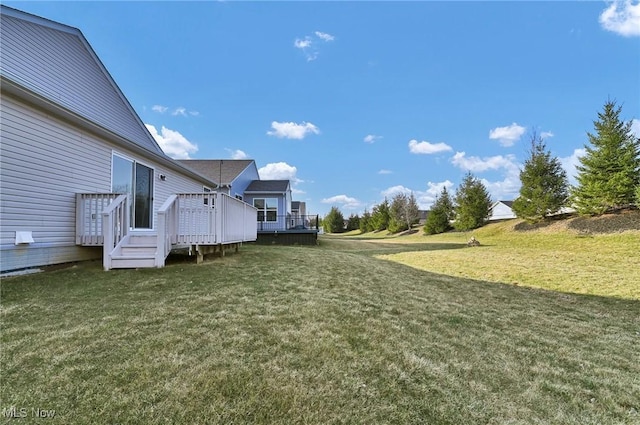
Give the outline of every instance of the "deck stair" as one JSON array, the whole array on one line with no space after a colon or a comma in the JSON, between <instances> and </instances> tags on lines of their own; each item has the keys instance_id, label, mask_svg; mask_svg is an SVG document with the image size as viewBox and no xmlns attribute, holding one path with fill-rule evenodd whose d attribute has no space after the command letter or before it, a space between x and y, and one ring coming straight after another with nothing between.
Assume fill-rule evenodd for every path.
<instances>
[{"instance_id":1,"label":"deck stair","mask_svg":"<svg viewBox=\"0 0 640 425\"><path fill-rule=\"evenodd\" d=\"M158 250L157 235L153 234L131 234L126 236L122 243L117 246L111 255L111 268L149 268L156 267L155 263L156 251Z\"/></svg>"}]
</instances>

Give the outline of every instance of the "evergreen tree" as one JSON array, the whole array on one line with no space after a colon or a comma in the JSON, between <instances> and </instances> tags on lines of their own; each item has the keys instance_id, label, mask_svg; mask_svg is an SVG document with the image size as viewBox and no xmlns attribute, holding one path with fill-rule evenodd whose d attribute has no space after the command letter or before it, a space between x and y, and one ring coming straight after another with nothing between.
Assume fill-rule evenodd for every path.
<instances>
[{"instance_id":1,"label":"evergreen tree","mask_svg":"<svg viewBox=\"0 0 640 425\"><path fill-rule=\"evenodd\" d=\"M482 182L470 173L468 173L463 180L456 192L455 199L455 208L456 218L453 226L458 230L464 231L474 229L483 225L487 219L491 204L491 200L488 191Z\"/></svg>"},{"instance_id":2,"label":"evergreen tree","mask_svg":"<svg viewBox=\"0 0 640 425\"><path fill-rule=\"evenodd\" d=\"M340 233L344 232L344 219L343 215L338 208L334 206L330 211L324 218L322 222L325 232L330 233Z\"/></svg>"},{"instance_id":3,"label":"evergreen tree","mask_svg":"<svg viewBox=\"0 0 640 425\"><path fill-rule=\"evenodd\" d=\"M420 218L419 209L415 196L412 191L407 200L405 207L405 211L404 215L408 228L410 229L412 225L417 224Z\"/></svg>"},{"instance_id":4,"label":"evergreen tree","mask_svg":"<svg viewBox=\"0 0 640 425\"><path fill-rule=\"evenodd\" d=\"M387 229L389 224L390 218L390 208L388 200L385 198L384 202L378 205L374 206L372 213L372 218L373 230L381 231Z\"/></svg>"},{"instance_id":5,"label":"evergreen tree","mask_svg":"<svg viewBox=\"0 0 640 425\"><path fill-rule=\"evenodd\" d=\"M568 196L568 185L566 173L557 157L552 157L543 140L534 132L531 138L531 149L528 157L520 174L521 186L519 196L514 202L512 207L517 217L523 218L528 221L533 222L541 221L546 217L559 211L566 203Z\"/></svg>"},{"instance_id":6,"label":"evergreen tree","mask_svg":"<svg viewBox=\"0 0 640 425\"><path fill-rule=\"evenodd\" d=\"M410 229L413 224L419 219L419 209L415 197L412 192L410 195L404 193L400 193L393 196L390 208L390 219L388 229L391 233L395 233Z\"/></svg>"},{"instance_id":7,"label":"evergreen tree","mask_svg":"<svg viewBox=\"0 0 640 425\"><path fill-rule=\"evenodd\" d=\"M351 213L347 221L347 226L346 230L349 231L358 230L360 226L360 217L356 214Z\"/></svg>"},{"instance_id":8,"label":"evergreen tree","mask_svg":"<svg viewBox=\"0 0 640 425\"><path fill-rule=\"evenodd\" d=\"M636 188L640 183L640 139L634 136L631 131L631 121L624 123L620 118L621 107L616 106L615 101L606 101L603 112L598 113L598 120L594 122L595 134L587 133L589 138L590 146L585 146L586 154L580 158L580 163L578 167L577 186L570 192L573 204L579 213L592 215L604 213L608 211L627 207L634 202Z\"/></svg>"},{"instance_id":9,"label":"evergreen tree","mask_svg":"<svg viewBox=\"0 0 640 425\"><path fill-rule=\"evenodd\" d=\"M365 209L365 210L359 222L359 228L362 233L364 233L372 231L373 229L371 222L371 215L368 210Z\"/></svg>"},{"instance_id":10,"label":"evergreen tree","mask_svg":"<svg viewBox=\"0 0 640 425\"><path fill-rule=\"evenodd\" d=\"M442 192L437 196L431 209L427 216L424 227L424 232L427 234L436 234L445 232L451 229L450 219L451 221L454 217L454 207L446 187L443 187Z\"/></svg>"}]
</instances>

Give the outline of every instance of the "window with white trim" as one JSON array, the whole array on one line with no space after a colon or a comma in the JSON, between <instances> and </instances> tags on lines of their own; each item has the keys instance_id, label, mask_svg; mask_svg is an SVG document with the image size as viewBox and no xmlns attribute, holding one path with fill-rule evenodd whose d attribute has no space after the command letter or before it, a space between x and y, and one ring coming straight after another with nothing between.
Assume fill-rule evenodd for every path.
<instances>
[{"instance_id":1,"label":"window with white trim","mask_svg":"<svg viewBox=\"0 0 640 425\"><path fill-rule=\"evenodd\" d=\"M253 200L253 205L257 210L257 221L262 222L273 222L277 221L278 202L278 198L257 198Z\"/></svg>"},{"instance_id":2,"label":"window with white trim","mask_svg":"<svg viewBox=\"0 0 640 425\"><path fill-rule=\"evenodd\" d=\"M208 194L212 192L212 189L208 188L210 187L203 186L203 193ZM206 197L204 199L204 205L208 205L209 203L209 199L210 198ZM213 205L213 202L212 203Z\"/></svg>"}]
</instances>

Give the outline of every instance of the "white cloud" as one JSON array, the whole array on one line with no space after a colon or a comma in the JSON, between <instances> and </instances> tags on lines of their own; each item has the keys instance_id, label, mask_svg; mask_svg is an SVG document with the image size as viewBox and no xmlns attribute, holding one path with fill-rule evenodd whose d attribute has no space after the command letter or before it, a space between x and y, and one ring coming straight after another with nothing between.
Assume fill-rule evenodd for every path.
<instances>
[{"instance_id":1,"label":"white cloud","mask_svg":"<svg viewBox=\"0 0 640 425\"><path fill-rule=\"evenodd\" d=\"M340 206L345 209L352 210L360 208L363 204L355 198L350 197L346 195L342 194L343 195L338 195L327 198L322 199L321 202L325 204L330 204L336 206Z\"/></svg>"},{"instance_id":2,"label":"white cloud","mask_svg":"<svg viewBox=\"0 0 640 425\"><path fill-rule=\"evenodd\" d=\"M172 113L172 115L176 116L180 115L181 116L187 116L187 113L186 108L182 107L177 107Z\"/></svg>"},{"instance_id":3,"label":"white cloud","mask_svg":"<svg viewBox=\"0 0 640 425\"><path fill-rule=\"evenodd\" d=\"M493 201L502 200L514 200L519 194L521 183L519 177L519 173L515 174L509 171L503 180L497 181L489 181L486 179L481 179L481 181L484 185L489 193L491 198Z\"/></svg>"},{"instance_id":4,"label":"white cloud","mask_svg":"<svg viewBox=\"0 0 640 425\"><path fill-rule=\"evenodd\" d=\"M188 111L189 115L194 116L198 116L201 114L197 111L189 111L189 113Z\"/></svg>"},{"instance_id":5,"label":"white cloud","mask_svg":"<svg viewBox=\"0 0 640 425\"><path fill-rule=\"evenodd\" d=\"M604 29L626 37L640 36L640 3L629 0L615 0L601 14L599 18L599 22Z\"/></svg>"},{"instance_id":6,"label":"white cloud","mask_svg":"<svg viewBox=\"0 0 640 425\"><path fill-rule=\"evenodd\" d=\"M326 42L334 41L335 39L335 37L333 35L326 33L318 31L315 31L315 35L320 39Z\"/></svg>"},{"instance_id":7,"label":"white cloud","mask_svg":"<svg viewBox=\"0 0 640 425\"><path fill-rule=\"evenodd\" d=\"M371 134L368 135L363 138L364 142L372 144L373 143L377 140L381 139L384 137Z\"/></svg>"},{"instance_id":8,"label":"white cloud","mask_svg":"<svg viewBox=\"0 0 640 425\"><path fill-rule=\"evenodd\" d=\"M303 38L296 38L294 41L294 47L300 49L304 54L308 62L315 60L319 56L319 52L316 41L326 42L330 42L335 40L334 36L330 34L319 31L315 31L313 36L306 36Z\"/></svg>"},{"instance_id":9,"label":"white cloud","mask_svg":"<svg viewBox=\"0 0 640 425\"><path fill-rule=\"evenodd\" d=\"M554 134L552 132L548 131L546 132L542 132L540 133L540 137L541 139L545 139L549 138L554 137Z\"/></svg>"},{"instance_id":10,"label":"white cloud","mask_svg":"<svg viewBox=\"0 0 640 425\"><path fill-rule=\"evenodd\" d=\"M189 141L177 131L169 129L163 126L162 125L160 134L153 125L145 124L148 130L167 156L176 159L188 159L189 155L198 151L198 147Z\"/></svg>"},{"instance_id":11,"label":"white cloud","mask_svg":"<svg viewBox=\"0 0 640 425\"><path fill-rule=\"evenodd\" d=\"M397 185L388 188L382 191L381 194L385 197L389 199L393 198L395 195L400 194L405 194L409 195L413 192L412 190L401 185Z\"/></svg>"},{"instance_id":12,"label":"white cloud","mask_svg":"<svg viewBox=\"0 0 640 425\"><path fill-rule=\"evenodd\" d=\"M267 132L268 135L274 136L279 138L296 139L300 140L310 133L316 134L320 133L319 129L314 124L305 122L299 124L292 122L278 122L274 121L270 124L273 130Z\"/></svg>"},{"instance_id":13,"label":"white cloud","mask_svg":"<svg viewBox=\"0 0 640 425\"><path fill-rule=\"evenodd\" d=\"M307 36L303 39L297 39L294 41L294 45L296 48L303 49L309 48L312 44L312 42L311 38Z\"/></svg>"},{"instance_id":14,"label":"white cloud","mask_svg":"<svg viewBox=\"0 0 640 425\"><path fill-rule=\"evenodd\" d=\"M163 113L167 111L168 109L168 107L160 105L153 105L152 107L152 111L160 113Z\"/></svg>"},{"instance_id":15,"label":"white cloud","mask_svg":"<svg viewBox=\"0 0 640 425\"><path fill-rule=\"evenodd\" d=\"M640 138L640 119L634 119L633 118L631 127L631 131L636 137Z\"/></svg>"},{"instance_id":16,"label":"white cloud","mask_svg":"<svg viewBox=\"0 0 640 425\"><path fill-rule=\"evenodd\" d=\"M451 189L454 185L454 183L448 180L441 182L427 182L427 191L418 191L414 193L420 209L428 209L432 206L435 201L436 197L442 192L443 187L446 187L450 194L450 196L453 196Z\"/></svg>"},{"instance_id":17,"label":"white cloud","mask_svg":"<svg viewBox=\"0 0 640 425\"><path fill-rule=\"evenodd\" d=\"M574 149L572 154L566 157L559 158L561 164L567 174L568 180L571 185L576 185L577 167L580 163L580 158L586 154L586 149L582 148Z\"/></svg>"},{"instance_id":18,"label":"white cloud","mask_svg":"<svg viewBox=\"0 0 640 425\"><path fill-rule=\"evenodd\" d=\"M434 183L429 181L427 184L428 188L427 189L426 194L431 195L435 200L435 196L440 194L441 193L443 188L446 187L447 191L455 185L451 182L452 181L446 180L442 182L438 182Z\"/></svg>"},{"instance_id":19,"label":"white cloud","mask_svg":"<svg viewBox=\"0 0 640 425\"><path fill-rule=\"evenodd\" d=\"M408 144L410 152L414 154L431 154L453 150L450 146L444 143L432 143L425 141L419 142L416 139L410 140Z\"/></svg>"},{"instance_id":20,"label":"white cloud","mask_svg":"<svg viewBox=\"0 0 640 425\"><path fill-rule=\"evenodd\" d=\"M259 169L258 172L261 179L266 180L289 180L293 181L296 180L297 168L288 164L285 162L280 162L276 163L270 163Z\"/></svg>"},{"instance_id":21,"label":"white cloud","mask_svg":"<svg viewBox=\"0 0 640 425\"><path fill-rule=\"evenodd\" d=\"M519 170L517 162L516 164L515 156L510 154L505 156L501 155L481 158L480 157L472 156L467 157L465 152L456 152L456 154L452 157L451 162L455 165L464 170L475 172L481 172L489 170L497 170L501 169L512 170Z\"/></svg>"},{"instance_id":22,"label":"white cloud","mask_svg":"<svg viewBox=\"0 0 640 425\"><path fill-rule=\"evenodd\" d=\"M517 197L521 183L519 178L520 168L514 155L500 155L482 158L474 156L467 157L465 152L457 152L450 161L455 165L464 170L477 173L493 170L503 170L504 180L492 181L482 178L481 182L485 185L493 200L511 200Z\"/></svg>"},{"instance_id":23,"label":"white cloud","mask_svg":"<svg viewBox=\"0 0 640 425\"><path fill-rule=\"evenodd\" d=\"M244 151L240 150L234 150L228 149L226 150L230 153L231 159L237 160L246 159L248 158L248 156Z\"/></svg>"},{"instance_id":24,"label":"white cloud","mask_svg":"<svg viewBox=\"0 0 640 425\"><path fill-rule=\"evenodd\" d=\"M382 169L378 171L378 174L384 175L388 174L392 174L392 170Z\"/></svg>"},{"instance_id":25,"label":"white cloud","mask_svg":"<svg viewBox=\"0 0 640 425\"><path fill-rule=\"evenodd\" d=\"M498 127L494 129L490 130L489 138L493 140L498 140L502 146L507 147L511 146L520 139L525 132L527 128L521 126L516 123L512 123L511 125L503 127Z\"/></svg>"},{"instance_id":26,"label":"white cloud","mask_svg":"<svg viewBox=\"0 0 640 425\"><path fill-rule=\"evenodd\" d=\"M450 180L444 180L446 181L436 183L430 182L427 183L427 188L425 191L415 190L399 185L390 187L382 191L381 195L389 200L395 196L396 194L403 193L408 195L413 194L420 209L429 209L434 202L437 195L441 193L443 187L447 187L449 191L454 185Z\"/></svg>"}]
</instances>

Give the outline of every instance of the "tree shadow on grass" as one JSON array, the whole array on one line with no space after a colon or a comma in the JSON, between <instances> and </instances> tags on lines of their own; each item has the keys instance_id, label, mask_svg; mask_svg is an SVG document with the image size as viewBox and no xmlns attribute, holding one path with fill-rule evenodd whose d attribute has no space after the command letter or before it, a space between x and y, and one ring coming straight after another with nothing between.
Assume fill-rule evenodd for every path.
<instances>
[{"instance_id":1,"label":"tree shadow on grass","mask_svg":"<svg viewBox=\"0 0 640 425\"><path fill-rule=\"evenodd\" d=\"M640 214L634 211L623 211L596 217L577 217L568 224L568 228L579 232L585 234L621 232L633 230L640 230Z\"/></svg>"},{"instance_id":2,"label":"tree shadow on grass","mask_svg":"<svg viewBox=\"0 0 640 425\"><path fill-rule=\"evenodd\" d=\"M357 240L322 240L319 244L322 248L327 248L339 251L362 254L371 256L400 253L404 252L437 251L459 249L464 248L468 248L466 243L428 243L382 242L378 239L372 238L362 238Z\"/></svg>"}]
</instances>

